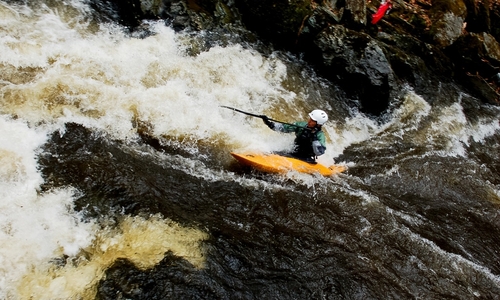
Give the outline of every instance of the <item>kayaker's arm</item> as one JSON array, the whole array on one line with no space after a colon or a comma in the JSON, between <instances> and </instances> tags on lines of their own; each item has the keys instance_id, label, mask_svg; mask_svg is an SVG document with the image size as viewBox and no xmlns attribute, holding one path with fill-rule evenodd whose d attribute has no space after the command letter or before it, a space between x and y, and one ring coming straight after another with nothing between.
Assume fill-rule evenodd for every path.
<instances>
[{"instance_id":1,"label":"kayaker's arm","mask_svg":"<svg viewBox=\"0 0 500 300\"><path fill-rule=\"evenodd\" d=\"M313 151L316 156L319 156L324 154L326 149L325 142L324 132L318 132L318 133L314 135L313 139L312 146Z\"/></svg>"},{"instance_id":2,"label":"kayaker's arm","mask_svg":"<svg viewBox=\"0 0 500 300\"><path fill-rule=\"evenodd\" d=\"M264 123L272 130L286 133L293 132L298 128L303 128L308 129L303 126L297 125L298 124L293 124L277 122L273 122L267 117L263 115L263 116L260 117L262 118Z\"/></svg>"}]
</instances>

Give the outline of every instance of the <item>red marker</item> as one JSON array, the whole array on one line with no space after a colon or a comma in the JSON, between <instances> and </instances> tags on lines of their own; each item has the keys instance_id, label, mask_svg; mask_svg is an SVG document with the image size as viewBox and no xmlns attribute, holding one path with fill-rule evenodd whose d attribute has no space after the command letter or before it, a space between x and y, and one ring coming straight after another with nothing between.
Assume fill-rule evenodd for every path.
<instances>
[{"instance_id":1,"label":"red marker","mask_svg":"<svg viewBox=\"0 0 500 300\"><path fill-rule=\"evenodd\" d=\"M378 9L376 13L372 15L372 19L371 23L374 24L376 24L384 15L389 13L390 9L392 9L392 7L391 0L382 0L381 4Z\"/></svg>"}]
</instances>

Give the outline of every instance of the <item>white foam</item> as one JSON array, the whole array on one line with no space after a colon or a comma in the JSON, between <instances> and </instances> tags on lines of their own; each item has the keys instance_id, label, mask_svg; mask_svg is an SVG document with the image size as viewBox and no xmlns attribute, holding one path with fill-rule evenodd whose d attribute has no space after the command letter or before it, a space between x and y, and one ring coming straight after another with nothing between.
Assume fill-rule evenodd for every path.
<instances>
[{"instance_id":1,"label":"white foam","mask_svg":"<svg viewBox=\"0 0 500 300\"><path fill-rule=\"evenodd\" d=\"M23 122L0 117L0 244L4 245L0 249L0 275L3 279L0 283L0 298L7 299L16 294L16 282L34 265L45 263L52 258L63 254L74 255L83 247L87 246L92 240L92 223L83 223L78 215L72 209L74 192L71 188L55 190L49 193L39 194L39 186L43 181L38 171L35 157L38 147L46 141L47 134L30 128Z\"/></svg>"}]
</instances>

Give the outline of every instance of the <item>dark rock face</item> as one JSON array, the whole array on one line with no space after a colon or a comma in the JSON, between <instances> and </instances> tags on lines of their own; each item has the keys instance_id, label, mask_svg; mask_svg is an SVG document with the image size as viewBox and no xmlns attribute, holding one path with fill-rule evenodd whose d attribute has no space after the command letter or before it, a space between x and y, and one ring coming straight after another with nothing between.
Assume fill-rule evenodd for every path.
<instances>
[{"instance_id":1,"label":"dark rock face","mask_svg":"<svg viewBox=\"0 0 500 300\"><path fill-rule=\"evenodd\" d=\"M327 28L318 34L317 38L314 42L319 49L322 56L323 73L340 78L340 83L345 89L351 98L359 99L363 107L376 114L381 113L388 105L388 100L389 94L395 82L394 74L392 70L389 62L382 49L375 40L371 39L368 35L347 29L341 25L335 25Z\"/></svg>"},{"instance_id":2,"label":"dark rock face","mask_svg":"<svg viewBox=\"0 0 500 300\"><path fill-rule=\"evenodd\" d=\"M428 11L432 22L430 30L434 44L438 45L439 47L444 48L454 43L461 34L463 25L467 14L467 10L464 2L460 0L440 0L436 1L433 1L431 9Z\"/></svg>"},{"instance_id":3,"label":"dark rock face","mask_svg":"<svg viewBox=\"0 0 500 300\"><path fill-rule=\"evenodd\" d=\"M94 9L100 13L100 17L102 17L113 22L119 23L125 26L132 27L132 28L140 25L141 21L145 16L141 8L141 4L140 0L126 0L122 1L118 0L93 0L89 3Z\"/></svg>"},{"instance_id":4,"label":"dark rock face","mask_svg":"<svg viewBox=\"0 0 500 300\"><path fill-rule=\"evenodd\" d=\"M314 66L320 74L341 87L349 98L359 104L362 111L377 117L386 110L393 99L397 98L403 85L407 85L429 100L439 89L435 88L439 82L450 85L458 85L483 102L498 105L500 100L500 43L500 7L497 1L454 0L420 1L393 0L393 10L375 25L370 24L371 15L378 9L379 1L353 0L266 0L164 0L156 3L136 0L118 1L110 0L94 1L94 6L102 11L105 3L111 5L118 15L109 18L131 27L137 26L142 18L161 18L178 30L227 30L234 32L253 31L262 40L277 48L298 53Z\"/></svg>"},{"instance_id":5,"label":"dark rock face","mask_svg":"<svg viewBox=\"0 0 500 300\"><path fill-rule=\"evenodd\" d=\"M466 87L475 95L492 104L498 104L498 92L500 85L500 46L492 35L484 33L467 33L460 37L447 51L459 70L456 76L457 81L461 82Z\"/></svg>"},{"instance_id":6,"label":"dark rock face","mask_svg":"<svg viewBox=\"0 0 500 300\"><path fill-rule=\"evenodd\" d=\"M272 1L250 0L240 0L234 1L236 6L241 13L243 22L249 30L257 31L264 39L274 40L277 36L285 46L289 46L294 43L299 33L302 23L311 13L311 1L297 0L278 0Z\"/></svg>"}]
</instances>

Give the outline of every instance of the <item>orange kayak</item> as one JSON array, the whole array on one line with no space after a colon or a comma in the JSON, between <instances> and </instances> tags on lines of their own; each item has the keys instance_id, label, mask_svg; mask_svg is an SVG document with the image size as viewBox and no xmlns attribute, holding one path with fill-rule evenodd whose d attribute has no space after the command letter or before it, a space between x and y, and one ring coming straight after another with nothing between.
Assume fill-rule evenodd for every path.
<instances>
[{"instance_id":1,"label":"orange kayak","mask_svg":"<svg viewBox=\"0 0 500 300\"><path fill-rule=\"evenodd\" d=\"M310 163L291 157L282 156L275 154L249 153L237 153L231 152L231 155L242 164L253 168L261 172L274 173L278 173L282 174L291 171L295 171L310 174L318 173L324 176L330 176L345 171L347 167L339 165L332 165L328 167L318 163Z\"/></svg>"}]
</instances>

